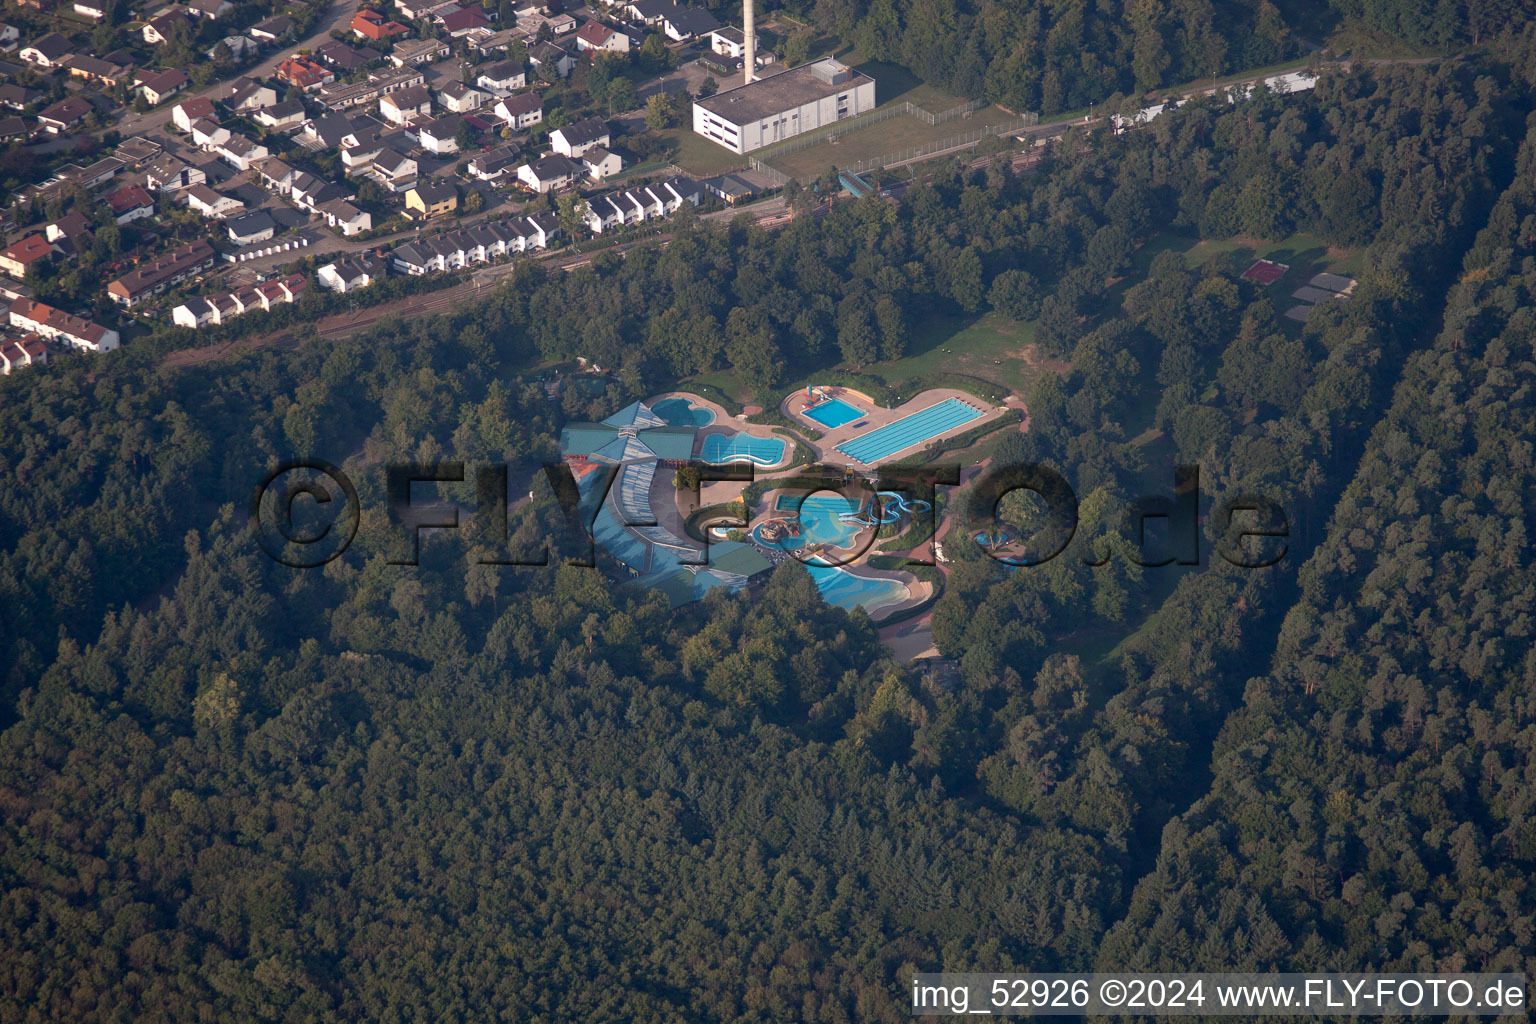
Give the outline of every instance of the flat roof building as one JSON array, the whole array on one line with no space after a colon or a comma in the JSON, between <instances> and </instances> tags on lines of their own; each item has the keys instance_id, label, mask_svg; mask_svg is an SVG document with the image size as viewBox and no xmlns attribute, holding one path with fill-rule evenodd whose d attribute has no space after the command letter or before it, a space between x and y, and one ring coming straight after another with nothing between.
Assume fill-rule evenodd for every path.
<instances>
[{"instance_id":1,"label":"flat roof building","mask_svg":"<svg viewBox=\"0 0 1536 1024\"><path fill-rule=\"evenodd\" d=\"M694 132L741 155L875 109L875 80L829 57L695 101L694 106Z\"/></svg>"}]
</instances>

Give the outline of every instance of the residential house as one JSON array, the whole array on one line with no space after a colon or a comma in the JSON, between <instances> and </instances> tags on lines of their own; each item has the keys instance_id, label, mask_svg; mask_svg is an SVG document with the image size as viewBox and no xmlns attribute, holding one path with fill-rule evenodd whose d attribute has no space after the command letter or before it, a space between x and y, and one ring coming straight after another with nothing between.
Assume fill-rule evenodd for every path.
<instances>
[{"instance_id":1,"label":"residential house","mask_svg":"<svg viewBox=\"0 0 1536 1024\"><path fill-rule=\"evenodd\" d=\"M62 341L82 350L98 353L114 350L121 344L118 332L42 303L23 298L11 305L9 312L10 323L53 340Z\"/></svg>"},{"instance_id":2,"label":"residential house","mask_svg":"<svg viewBox=\"0 0 1536 1024\"><path fill-rule=\"evenodd\" d=\"M101 159L75 172L74 180L87 190L93 190L112 181L126 165L123 161L114 156Z\"/></svg>"},{"instance_id":3,"label":"residential house","mask_svg":"<svg viewBox=\"0 0 1536 1024\"><path fill-rule=\"evenodd\" d=\"M383 258L366 253L342 257L320 268L317 277L321 287L334 292L345 293L366 287L387 275L388 264Z\"/></svg>"},{"instance_id":4,"label":"residential house","mask_svg":"<svg viewBox=\"0 0 1536 1024\"><path fill-rule=\"evenodd\" d=\"M49 134L62 134L80 125L95 109L89 101L77 96L72 96L51 105L38 113L38 124Z\"/></svg>"},{"instance_id":5,"label":"residential house","mask_svg":"<svg viewBox=\"0 0 1536 1024\"><path fill-rule=\"evenodd\" d=\"M117 148L115 155L127 161L137 169L158 156L163 152L163 147L156 141L139 136L134 136L122 141Z\"/></svg>"},{"instance_id":6,"label":"residential house","mask_svg":"<svg viewBox=\"0 0 1536 1024\"><path fill-rule=\"evenodd\" d=\"M302 101L293 99L256 110L252 116L256 122L270 129L277 130L294 128L302 124L306 119L306 112Z\"/></svg>"},{"instance_id":7,"label":"residential house","mask_svg":"<svg viewBox=\"0 0 1536 1024\"><path fill-rule=\"evenodd\" d=\"M0 253L0 271L17 280L24 279L29 270L51 258L55 252L44 233L34 232L6 246Z\"/></svg>"},{"instance_id":8,"label":"residential house","mask_svg":"<svg viewBox=\"0 0 1536 1024\"><path fill-rule=\"evenodd\" d=\"M152 107L157 105L176 93L180 92L188 86L189 78L182 70L173 69L155 74L151 74L139 83L138 91Z\"/></svg>"},{"instance_id":9,"label":"residential house","mask_svg":"<svg viewBox=\"0 0 1536 1024\"><path fill-rule=\"evenodd\" d=\"M585 174L584 166L560 154L550 154L530 163L522 164L517 171L517 179L529 189L541 194L566 188L573 184L577 176Z\"/></svg>"},{"instance_id":10,"label":"residential house","mask_svg":"<svg viewBox=\"0 0 1536 1024\"><path fill-rule=\"evenodd\" d=\"M278 15L259 22L249 28L248 34L253 38L263 42L274 42L288 34L293 28L294 24L291 18L286 15Z\"/></svg>"},{"instance_id":11,"label":"residential house","mask_svg":"<svg viewBox=\"0 0 1536 1024\"><path fill-rule=\"evenodd\" d=\"M229 138L215 147L213 152L235 169L244 172L250 169L253 162L267 158L271 155L269 150L265 145L238 134L231 134Z\"/></svg>"},{"instance_id":12,"label":"residential house","mask_svg":"<svg viewBox=\"0 0 1536 1024\"><path fill-rule=\"evenodd\" d=\"M402 125L429 115L431 110L431 97L425 86L415 85L384 95L379 102L379 111L382 116L393 123Z\"/></svg>"},{"instance_id":13,"label":"residential house","mask_svg":"<svg viewBox=\"0 0 1536 1024\"><path fill-rule=\"evenodd\" d=\"M659 26L666 15L676 13L679 7L671 0L632 0L621 8L631 21L648 26Z\"/></svg>"},{"instance_id":14,"label":"residential house","mask_svg":"<svg viewBox=\"0 0 1536 1024\"><path fill-rule=\"evenodd\" d=\"M492 111L515 131L521 131L542 121L542 98L538 93L528 92L509 97L499 101Z\"/></svg>"},{"instance_id":15,"label":"residential house","mask_svg":"<svg viewBox=\"0 0 1536 1024\"><path fill-rule=\"evenodd\" d=\"M716 54L739 59L743 57L745 52L745 39L743 31L739 28L732 26L718 28L711 32L709 42L711 50Z\"/></svg>"},{"instance_id":16,"label":"residential house","mask_svg":"<svg viewBox=\"0 0 1536 1024\"><path fill-rule=\"evenodd\" d=\"M224 219L237 214L245 209L245 205L241 200L218 193L205 184L193 186L180 192L180 197L188 207L206 217L216 219Z\"/></svg>"},{"instance_id":17,"label":"residential house","mask_svg":"<svg viewBox=\"0 0 1536 1024\"><path fill-rule=\"evenodd\" d=\"M585 150L580 159L586 170L587 175L594 181L602 181L618 173L623 168L623 162L620 156L600 146L594 146Z\"/></svg>"},{"instance_id":18,"label":"residential house","mask_svg":"<svg viewBox=\"0 0 1536 1024\"><path fill-rule=\"evenodd\" d=\"M451 183L425 182L408 189L405 195L405 208L407 213L420 219L428 219L457 209L459 201L457 189Z\"/></svg>"},{"instance_id":19,"label":"residential house","mask_svg":"<svg viewBox=\"0 0 1536 1024\"><path fill-rule=\"evenodd\" d=\"M435 38L397 42L389 57L390 61L397 67L404 67L408 65L425 65L447 57L452 53L451 47L447 43Z\"/></svg>"},{"instance_id":20,"label":"residential house","mask_svg":"<svg viewBox=\"0 0 1536 1024\"><path fill-rule=\"evenodd\" d=\"M440 10L452 4L455 0L396 0L395 7L404 17L412 21L429 18Z\"/></svg>"},{"instance_id":21,"label":"residential house","mask_svg":"<svg viewBox=\"0 0 1536 1024\"><path fill-rule=\"evenodd\" d=\"M321 205L334 199L346 197L347 193L339 185L301 171L294 175L288 193L290 199L295 205L312 213Z\"/></svg>"},{"instance_id":22,"label":"residential house","mask_svg":"<svg viewBox=\"0 0 1536 1024\"><path fill-rule=\"evenodd\" d=\"M278 100L278 95L275 89L259 81L246 77L235 79L231 84L231 91L224 101L230 108L238 112L247 112L275 104Z\"/></svg>"},{"instance_id":23,"label":"residential house","mask_svg":"<svg viewBox=\"0 0 1536 1024\"><path fill-rule=\"evenodd\" d=\"M372 164L384 147L382 139L377 133L366 133L351 146L345 146L340 151L341 162L350 174Z\"/></svg>"},{"instance_id":24,"label":"residential house","mask_svg":"<svg viewBox=\"0 0 1536 1024\"><path fill-rule=\"evenodd\" d=\"M157 45L165 42L179 31L189 38L196 36L196 29L186 11L180 8L170 8L149 20L142 26L141 33L144 42L151 45Z\"/></svg>"},{"instance_id":25,"label":"residential house","mask_svg":"<svg viewBox=\"0 0 1536 1024\"><path fill-rule=\"evenodd\" d=\"M581 156L586 150L596 146L607 146L611 144L610 135L606 123L599 118L591 117L576 123L559 128L549 134L550 147L555 153L574 158Z\"/></svg>"},{"instance_id":26,"label":"residential house","mask_svg":"<svg viewBox=\"0 0 1536 1024\"><path fill-rule=\"evenodd\" d=\"M220 56L218 48L222 45L227 52L229 57L238 60L243 60L247 55L259 50L260 46L256 41L247 36L239 34L233 34L225 37L204 53L209 59L216 59Z\"/></svg>"},{"instance_id":27,"label":"residential house","mask_svg":"<svg viewBox=\"0 0 1536 1024\"><path fill-rule=\"evenodd\" d=\"M384 41L396 36L409 35L410 27L386 18L377 11L365 8L355 14L350 24L351 31L360 37L377 42Z\"/></svg>"},{"instance_id":28,"label":"residential house","mask_svg":"<svg viewBox=\"0 0 1536 1024\"><path fill-rule=\"evenodd\" d=\"M440 18L443 29L452 38L459 38L478 30L489 30L490 21L482 7L468 6L443 14Z\"/></svg>"},{"instance_id":29,"label":"residential house","mask_svg":"<svg viewBox=\"0 0 1536 1024\"><path fill-rule=\"evenodd\" d=\"M206 182L206 174L202 170L168 154L163 154L150 163L146 169L146 183L148 187L160 191L174 191Z\"/></svg>"},{"instance_id":30,"label":"residential house","mask_svg":"<svg viewBox=\"0 0 1536 1024\"><path fill-rule=\"evenodd\" d=\"M32 365L44 365L48 362L49 354L42 340L33 334L17 340L0 343L0 371L7 375L17 369Z\"/></svg>"},{"instance_id":31,"label":"residential house","mask_svg":"<svg viewBox=\"0 0 1536 1024\"><path fill-rule=\"evenodd\" d=\"M176 307L172 313L172 320L175 325L194 329L215 320L215 306L200 297L192 297Z\"/></svg>"},{"instance_id":32,"label":"residential house","mask_svg":"<svg viewBox=\"0 0 1536 1024\"><path fill-rule=\"evenodd\" d=\"M718 20L705 8L688 8L669 13L663 18L662 27L667 37L675 41L684 41L708 35L720 27Z\"/></svg>"},{"instance_id":33,"label":"residential house","mask_svg":"<svg viewBox=\"0 0 1536 1024\"><path fill-rule=\"evenodd\" d=\"M549 26L552 36L557 38L575 31L580 23L576 18L567 13L546 14L536 12L535 16L541 23ZM537 35L538 30L537 25L533 33Z\"/></svg>"},{"instance_id":34,"label":"residential house","mask_svg":"<svg viewBox=\"0 0 1536 1024\"><path fill-rule=\"evenodd\" d=\"M468 113L477 109L485 103L488 98L487 94L473 87L458 81L451 81L437 90L437 99L443 107L455 113Z\"/></svg>"},{"instance_id":35,"label":"residential house","mask_svg":"<svg viewBox=\"0 0 1536 1024\"><path fill-rule=\"evenodd\" d=\"M21 117L16 115L0 116L0 143L6 143L23 140L31 135L31 129Z\"/></svg>"},{"instance_id":36,"label":"residential house","mask_svg":"<svg viewBox=\"0 0 1536 1024\"><path fill-rule=\"evenodd\" d=\"M534 44L528 51L530 63L536 68L550 67L559 78L567 78L577 63L577 58L561 47L549 42Z\"/></svg>"},{"instance_id":37,"label":"residential house","mask_svg":"<svg viewBox=\"0 0 1536 1024\"><path fill-rule=\"evenodd\" d=\"M114 85L128 76L129 68L122 64L84 54L75 54L64 59L62 66L66 68L70 76L108 86Z\"/></svg>"},{"instance_id":38,"label":"residential house","mask_svg":"<svg viewBox=\"0 0 1536 1024\"><path fill-rule=\"evenodd\" d=\"M457 133L464 123L459 117L450 115L420 125L416 134L422 149L439 156L450 155L459 151Z\"/></svg>"},{"instance_id":39,"label":"residential house","mask_svg":"<svg viewBox=\"0 0 1536 1024\"><path fill-rule=\"evenodd\" d=\"M413 186L417 181L419 170L417 160L385 145L364 172L383 187L395 193L400 193Z\"/></svg>"},{"instance_id":40,"label":"residential house","mask_svg":"<svg viewBox=\"0 0 1536 1024\"><path fill-rule=\"evenodd\" d=\"M353 107L372 103L384 95L424 83L424 74L418 69L411 67L403 70L384 72L371 72L366 81L347 84L337 83L322 87L317 94L320 101L333 111L341 111Z\"/></svg>"},{"instance_id":41,"label":"residential house","mask_svg":"<svg viewBox=\"0 0 1536 1024\"><path fill-rule=\"evenodd\" d=\"M155 206L153 197L143 187L136 184L130 184L121 187L106 195L105 201L117 224L122 225L138 220L154 216Z\"/></svg>"},{"instance_id":42,"label":"residential house","mask_svg":"<svg viewBox=\"0 0 1536 1024\"><path fill-rule=\"evenodd\" d=\"M44 226L44 235L48 242L58 251L65 254L72 254L77 252L87 244L94 232L94 223L83 211L76 210Z\"/></svg>"},{"instance_id":43,"label":"residential house","mask_svg":"<svg viewBox=\"0 0 1536 1024\"><path fill-rule=\"evenodd\" d=\"M8 52L15 49L19 43L20 37L20 31L16 26L8 24L0 24L0 51Z\"/></svg>"},{"instance_id":44,"label":"residential house","mask_svg":"<svg viewBox=\"0 0 1536 1024\"><path fill-rule=\"evenodd\" d=\"M516 27L493 32L473 33L465 37L467 48L484 56L506 52L514 41L527 38L526 33Z\"/></svg>"},{"instance_id":45,"label":"residential house","mask_svg":"<svg viewBox=\"0 0 1536 1024\"><path fill-rule=\"evenodd\" d=\"M311 91L336 80L335 72L316 61L304 56L295 56L284 60L278 66L275 73L279 80L305 91Z\"/></svg>"},{"instance_id":46,"label":"residential house","mask_svg":"<svg viewBox=\"0 0 1536 1024\"><path fill-rule=\"evenodd\" d=\"M13 83L0 84L0 106L19 112L33 105L43 98L45 94L40 90L32 89Z\"/></svg>"},{"instance_id":47,"label":"residential house","mask_svg":"<svg viewBox=\"0 0 1536 1024\"><path fill-rule=\"evenodd\" d=\"M236 10L235 5L228 0L187 0L186 5L188 11L193 17L209 20L217 20L230 14Z\"/></svg>"},{"instance_id":48,"label":"residential house","mask_svg":"<svg viewBox=\"0 0 1536 1024\"><path fill-rule=\"evenodd\" d=\"M246 246L271 239L276 234L276 224L271 215L264 210L257 210L227 222L226 226L229 239L237 245Z\"/></svg>"},{"instance_id":49,"label":"residential house","mask_svg":"<svg viewBox=\"0 0 1536 1024\"><path fill-rule=\"evenodd\" d=\"M521 62L508 60L480 68L476 78L476 85L499 96L504 96L515 90L525 88L527 83L526 74Z\"/></svg>"},{"instance_id":50,"label":"residential house","mask_svg":"<svg viewBox=\"0 0 1536 1024\"><path fill-rule=\"evenodd\" d=\"M213 119L216 115L215 109L211 100L204 96L190 96L177 103L172 109L172 120L176 127L185 132L190 132L194 121L201 119Z\"/></svg>"},{"instance_id":51,"label":"residential house","mask_svg":"<svg viewBox=\"0 0 1536 1024\"><path fill-rule=\"evenodd\" d=\"M345 74L355 71L378 57L372 50L366 53L338 40L330 40L316 47L315 56L336 68Z\"/></svg>"},{"instance_id":52,"label":"residential house","mask_svg":"<svg viewBox=\"0 0 1536 1024\"><path fill-rule=\"evenodd\" d=\"M338 198L329 201L320 206L316 212L321 215L329 226L340 231L343 236L353 236L372 229L371 215L347 200Z\"/></svg>"},{"instance_id":53,"label":"residential house","mask_svg":"<svg viewBox=\"0 0 1536 1024\"><path fill-rule=\"evenodd\" d=\"M108 284L107 293L116 304L131 307L165 289L213 266L218 254L207 240L200 239L143 264Z\"/></svg>"},{"instance_id":54,"label":"residential house","mask_svg":"<svg viewBox=\"0 0 1536 1024\"><path fill-rule=\"evenodd\" d=\"M470 160L467 166L467 173L478 180L494 183L515 176L519 150L517 146L505 145L479 154Z\"/></svg>"},{"instance_id":55,"label":"residential house","mask_svg":"<svg viewBox=\"0 0 1536 1024\"><path fill-rule=\"evenodd\" d=\"M199 120L192 125L190 132L191 139L195 145L206 150L211 150L229 140L232 133L210 118L205 118Z\"/></svg>"},{"instance_id":56,"label":"residential house","mask_svg":"<svg viewBox=\"0 0 1536 1024\"><path fill-rule=\"evenodd\" d=\"M74 48L67 36L57 32L49 32L21 49L18 55L21 60L41 68L53 68L61 65L65 58L74 53Z\"/></svg>"},{"instance_id":57,"label":"residential house","mask_svg":"<svg viewBox=\"0 0 1536 1024\"><path fill-rule=\"evenodd\" d=\"M265 187L282 195L287 195L290 190L292 182L297 173L293 167L279 158L269 158L254 164L253 172L259 182Z\"/></svg>"},{"instance_id":58,"label":"residential house","mask_svg":"<svg viewBox=\"0 0 1536 1024\"><path fill-rule=\"evenodd\" d=\"M579 52L586 53L589 57L593 54L599 52L628 53L630 46L629 36L592 19L583 25L576 34L576 44Z\"/></svg>"}]
</instances>

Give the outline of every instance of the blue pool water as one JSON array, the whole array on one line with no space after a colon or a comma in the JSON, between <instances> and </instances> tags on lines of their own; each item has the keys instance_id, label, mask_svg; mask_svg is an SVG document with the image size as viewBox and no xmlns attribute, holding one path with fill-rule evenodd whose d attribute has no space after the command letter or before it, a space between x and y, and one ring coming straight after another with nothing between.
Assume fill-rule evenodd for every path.
<instances>
[{"instance_id":1,"label":"blue pool water","mask_svg":"<svg viewBox=\"0 0 1536 1024\"><path fill-rule=\"evenodd\" d=\"M849 610L859 605L872 613L906 599L910 593L907 587L897 580L859 576L842 568L807 564L806 567L827 602Z\"/></svg>"},{"instance_id":2,"label":"blue pool water","mask_svg":"<svg viewBox=\"0 0 1536 1024\"><path fill-rule=\"evenodd\" d=\"M716 433L704 437L700 457L703 461L719 465L729 463L751 463L762 466L776 465L784 459L786 441L781 439L757 437L743 433L728 435Z\"/></svg>"},{"instance_id":3,"label":"blue pool water","mask_svg":"<svg viewBox=\"0 0 1536 1024\"><path fill-rule=\"evenodd\" d=\"M839 399L834 398L820 403L808 410L802 410L805 416L829 429L833 429L851 422L864 414L861 410Z\"/></svg>"},{"instance_id":4,"label":"blue pool water","mask_svg":"<svg viewBox=\"0 0 1536 1024\"><path fill-rule=\"evenodd\" d=\"M865 465L876 463L904 450L921 444L936 436L981 416L982 411L958 399L951 398L849 440L837 446L836 450Z\"/></svg>"},{"instance_id":5,"label":"blue pool water","mask_svg":"<svg viewBox=\"0 0 1536 1024\"><path fill-rule=\"evenodd\" d=\"M687 426L704 427L714 422L715 414L709 409L694 406L685 398L669 398L656 403L652 407L654 412L672 426Z\"/></svg>"}]
</instances>

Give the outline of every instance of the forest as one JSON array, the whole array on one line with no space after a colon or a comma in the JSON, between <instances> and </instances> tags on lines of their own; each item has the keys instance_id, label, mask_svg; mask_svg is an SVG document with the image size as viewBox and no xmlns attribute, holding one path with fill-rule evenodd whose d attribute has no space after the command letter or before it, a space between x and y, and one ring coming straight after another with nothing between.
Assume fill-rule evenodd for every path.
<instances>
[{"instance_id":1,"label":"forest","mask_svg":"<svg viewBox=\"0 0 1536 1024\"><path fill-rule=\"evenodd\" d=\"M907 977L933 970L1522 970L1531 975L1536 898L1536 659L1531 655L1532 372L1536 367L1536 44L1513 53L1330 73L1310 95L1193 102L1142 132L1071 131L1030 174L949 162L894 203L868 197L774 231L683 218L670 244L566 274L529 264L475 307L298 344L174 370L159 362L175 340L147 338L102 361L66 360L0 381L0 605L0 829L0 1020L900 1021ZM1040 350L1069 366L1029 392L1031 428L998 446L997 459L1050 465L1077 490L1082 524L1071 556L1018 572L962 547L934 613L933 634L953 679L892 659L865 614L831 608L792 560L754 597L717 594L683 609L593 569L470 567L478 541L423 544L420 567L390 566L382 465L393 459L504 460L521 482L552 456L560 427L727 366L761 395L808 367L848 373L908 350L933 312L1031 320ZM1199 463L1209 492L1262 491L1290 512L1289 556L1264 571L1207 563L1177 570L1084 560L1125 545L1115 514L1131 496L1169 487L1175 462ZM243 504L266 465L296 451L342 462L365 496L358 542L322 570L292 571L263 556L247 534ZM1175 245L1302 233L1361 256L1357 291L1294 325L1234 255L1190 264ZM539 370L583 354L615 368L607 390L546 399ZM514 546L560 533L558 503L538 483L512 516Z\"/></svg>"}]
</instances>

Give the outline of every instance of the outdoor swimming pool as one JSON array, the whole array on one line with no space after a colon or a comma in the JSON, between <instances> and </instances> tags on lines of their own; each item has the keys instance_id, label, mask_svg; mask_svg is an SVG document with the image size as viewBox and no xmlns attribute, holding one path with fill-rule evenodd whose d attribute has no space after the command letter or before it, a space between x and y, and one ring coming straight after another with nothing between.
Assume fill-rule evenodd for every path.
<instances>
[{"instance_id":1,"label":"outdoor swimming pool","mask_svg":"<svg viewBox=\"0 0 1536 1024\"><path fill-rule=\"evenodd\" d=\"M765 438L743 433L729 435L717 433L704 437L700 457L704 462L720 465L731 463L750 463L762 466L776 465L784 459L786 442L778 438Z\"/></svg>"},{"instance_id":2,"label":"outdoor swimming pool","mask_svg":"<svg viewBox=\"0 0 1536 1024\"><path fill-rule=\"evenodd\" d=\"M934 437L983 415L981 410L959 399L951 398L851 439L837 446L836 450L865 465L876 463L904 450L921 444Z\"/></svg>"},{"instance_id":3,"label":"outdoor swimming pool","mask_svg":"<svg viewBox=\"0 0 1536 1024\"><path fill-rule=\"evenodd\" d=\"M714 422L716 416L711 410L692 405L686 398L669 398L656 403L652 407L653 411L672 426L687 426L704 427Z\"/></svg>"},{"instance_id":4,"label":"outdoor swimming pool","mask_svg":"<svg viewBox=\"0 0 1536 1024\"><path fill-rule=\"evenodd\" d=\"M802 410L803 415L829 429L833 429L847 424L864 415L862 411L843 400L834 398L820 403L808 410Z\"/></svg>"},{"instance_id":5,"label":"outdoor swimming pool","mask_svg":"<svg viewBox=\"0 0 1536 1024\"><path fill-rule=\"evenodd\" d=\"M872 614L907 599L911 593L906 585L894 579L859 576L842 568L807 564L807 569L827 602L849 610L859 605Z\"/></svg>"}]
</instances>

